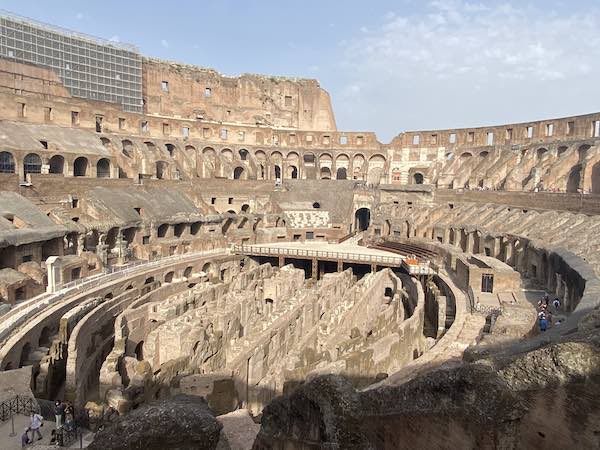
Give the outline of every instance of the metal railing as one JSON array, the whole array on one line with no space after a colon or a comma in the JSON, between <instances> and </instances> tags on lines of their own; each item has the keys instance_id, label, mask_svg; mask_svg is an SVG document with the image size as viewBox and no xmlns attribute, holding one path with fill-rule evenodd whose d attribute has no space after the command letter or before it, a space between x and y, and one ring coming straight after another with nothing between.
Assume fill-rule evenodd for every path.
<instances>
[{"instance_id":1,"label":"metal railing","mask_svg":"<svg viewBox=\"0 0 600 450\"><path fill-rule=\"evenodd\" d=\"M402 265L403 258L394 256L373 255L365 254L342 252L311 250L262 246L233 245L232 250L237 253L246 254L250 254L258 256L282 256L306 258L324 258L364 263L377 263L398 266Z\"/></svg>"},{"instance_id":2,"label":"metal railing","mask_svg":"<svg viewBox=\"0 0 600 450\"><path fill-rule=\"evenodd\" d=\"M169 263L194 259L199 257L212 255L229 252L227 248L219 248L217 249L171 256L161 258L151 261L137 261L124 266L113 268L106 268L102 273L88 277L82 278L60 286L60 289L52 293L48 293L42 294L18 305L13 308L1 318L0 325L0 342L6 338L11 329L23 321L23 317L35 312L42 303L46 305L52 304L68 295L90 289L102 284L119 278L126 274L140 270L140 268L144 270L151 269Z\"/></svg>"},{"instance_id":3,"label":"metal railing","mask_svg":"<svg viewBox=\"0 0 600 450\"><path fill-rule=\"evenodd\" d=\"M24 414L28 415L34 412L39 412L39 406L35 398L20 395L16 395L15 397L0 402L0 423L9 420L13 416L17 414Z\"/></svg>"}]
</instances>

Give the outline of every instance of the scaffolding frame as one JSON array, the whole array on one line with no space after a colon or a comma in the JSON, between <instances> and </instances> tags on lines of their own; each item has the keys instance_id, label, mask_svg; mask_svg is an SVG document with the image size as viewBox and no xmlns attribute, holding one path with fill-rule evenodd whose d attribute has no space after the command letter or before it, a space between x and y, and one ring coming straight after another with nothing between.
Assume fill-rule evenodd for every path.
<instances>
[{"instance_id":1,"label":"scaffolding frame","mask_svg":"<svg viewBox=\"0 0 600 450\"><path fill-rule=\"evenodd\" d=\"M0 10L0 57L14 61L39 66L53 70L60 78L65 86L74 97L103 101L120 104L125 112L142 112L143 106L142 81L142 58L137 48L130 44L115 42L75 32L39 22Z\"/></svg>"}]
</instances>

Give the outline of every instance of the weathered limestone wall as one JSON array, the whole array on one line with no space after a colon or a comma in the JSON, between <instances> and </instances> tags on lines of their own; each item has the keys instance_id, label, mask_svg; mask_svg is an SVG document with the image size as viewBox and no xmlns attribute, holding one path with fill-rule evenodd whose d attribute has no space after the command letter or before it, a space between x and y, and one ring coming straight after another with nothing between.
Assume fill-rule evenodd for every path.
<instances>
[{"instance_id":1,"label":"weathered limestone wall","mask_svg":"<svg viewBox=\"0 0 600 450\"><path fill-rule=\"evenodd\" d=\"M213 70L187 65L153 59L143 59L143 86L146 112L151 115L171 116L212 121L270 125L278 127L295 128L306 130L335 131L336 127L333 112L328 94L320 88L317 80L283 78L246 74L236 77L226 77Z\"/></svg>"}]
</instances>

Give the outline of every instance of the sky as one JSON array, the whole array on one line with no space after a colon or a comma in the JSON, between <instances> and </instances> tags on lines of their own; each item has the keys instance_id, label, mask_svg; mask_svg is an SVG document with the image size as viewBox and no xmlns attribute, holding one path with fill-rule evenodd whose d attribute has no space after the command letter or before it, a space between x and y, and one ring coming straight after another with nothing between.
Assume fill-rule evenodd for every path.
<instances>
[{"instance_id":1,"label":"sky","mask_svg":"<svg viewBox=\"0 0 600 450\"><path fill-rule=\"evenodd\" d=\"M144 55L213 68L226 75L253 73L314 78L330 93L339 131L375 131L380 141L388 142L401 131L483 126L566 116L600 111L600 5L598 0L471 0L304 0L300 1L268 0L138 1L0 0L0 8L19 15L99 37L135 44Z\"/></svg>"}]
</instances>

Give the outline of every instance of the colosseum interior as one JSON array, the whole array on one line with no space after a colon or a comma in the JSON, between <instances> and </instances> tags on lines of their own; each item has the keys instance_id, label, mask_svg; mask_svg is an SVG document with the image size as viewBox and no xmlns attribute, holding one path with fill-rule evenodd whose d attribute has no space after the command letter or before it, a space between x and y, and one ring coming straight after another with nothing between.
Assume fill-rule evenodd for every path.
<instances>
[{"instance_id":1,"label":"colosseum interior","mask_svg":"<svg viewBox=\"0 0 600 450\"><path fill-rule=\"evenodd\" d=\"M338 130L329 96L316 80L252 75L225 77L214 70L131 55L134 65L119 75L142 100L133 106L114 94L78 91L65 75L3 47L0 62L0 400L4 406L17 398L30 398L41 407L57 399L71 402L89 448L373 449L500 448L600 448L600 194L600 113L480 128L402 132L386 145L371 132ZM161 440L172 431L142 422L148 410L182 402L181 417L192 411L190 397L206 401L196 429L169 437L182 441L168 446ZM545 292L551 298L549 330L540 332L537 303ZM80 42L106 52L132 51L82 37ZM144 443L138 448L122 437L125 429ZM2 411L2 440L13 416Z\"/></svg>"}]
</instances>

